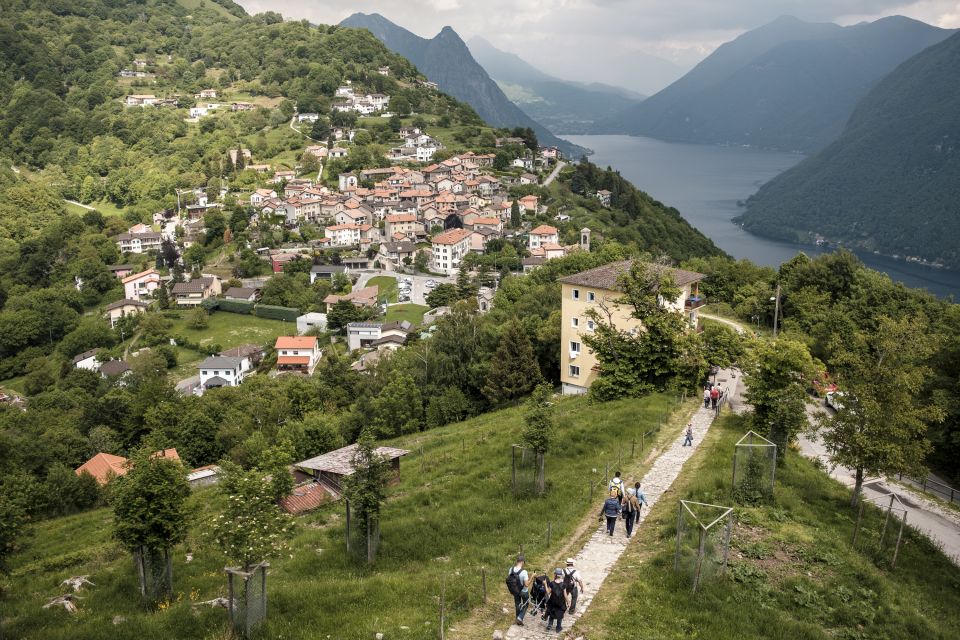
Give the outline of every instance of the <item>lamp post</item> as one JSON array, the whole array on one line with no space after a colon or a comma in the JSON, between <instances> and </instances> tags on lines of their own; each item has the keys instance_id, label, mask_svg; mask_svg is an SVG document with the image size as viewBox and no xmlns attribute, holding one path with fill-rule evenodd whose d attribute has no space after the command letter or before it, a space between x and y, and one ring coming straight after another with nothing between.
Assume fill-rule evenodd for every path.
<instances>
[{"instance_id":1,"label":"lamp post","mask_svg":"<svg viewBox=\"0 0 960 640\"><path fill-rule=\"evenodd\" d=\"M773 337L776 338L778 333L778 321L779 311L781 292L781 287L779 283L777 285L775 297L771 297L770 300L775 302L775 309L773 321Z\"/></svg>"}]
</instances>

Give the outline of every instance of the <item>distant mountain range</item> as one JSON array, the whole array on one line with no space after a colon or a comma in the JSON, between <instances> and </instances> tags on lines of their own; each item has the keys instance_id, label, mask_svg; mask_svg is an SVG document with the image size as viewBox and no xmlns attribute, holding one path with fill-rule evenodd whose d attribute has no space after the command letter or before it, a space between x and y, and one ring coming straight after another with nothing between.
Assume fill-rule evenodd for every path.
<instances>
[{"instance_id":1,"label":"distant mountain range","mask_svg":"<svg viewBox=\"0 0 960 640\"><path fill-rule=\"evenodd\" d=\"M425 39L393 23L379 14L355 13L341 22L340 26L368 30L390 50L408 59L426 76L448 94L471 105L488 124L495 127L528 127L534 130L541 144L557 146L566 156L579 157L588 151L559 138L512 103L471 54L465 43L451 27L444 27L433 39Z\"/></svg>"},{"instance_id":2,"label":"distant mountain range","mask_svg":"<svg viewBox=\"0 0 960 640\"><path fill-rule=\"evenodd\" d=\"M899 64L928 47L947 38L954 32L898 16L846 27L828 23L808 23L792 17L783 17L726 43L680 79L643 102L596 124L594 133L625 133L683 142L748 145L785 150L809 152L823 148L839 135L858 101Z\"/></svg>"},{"instance_id":3,"label":"distant mountain range","mask_svg":"<svg viewBox=\"0 0 960 640\"><path fill-rule=\"evenodd\" d=\"M521 107L523 111L555 133L585 133L594 122L611 116L639 103L644 96L622 88L597 83L587 84L562 80L544 73L516 55L498 49L481 37L475 37L468 42L469 49L477 61L497 83L511 101Z\"/></svg>"},{"instance_id":4,"label":"distant mountain range","mask_svg":"<svg viewBox=\"0 0 960 640\"><path fill-rule=\"evenodd\" d=\"M887 76L860 102L841 136L828 147L766 184L748 202L747 212L739 219L747 230L780 238L809 241L816 234L856 247L904 257L917 257L960 269L960 33L916 55Z\"/></svg>"}]
</instances>

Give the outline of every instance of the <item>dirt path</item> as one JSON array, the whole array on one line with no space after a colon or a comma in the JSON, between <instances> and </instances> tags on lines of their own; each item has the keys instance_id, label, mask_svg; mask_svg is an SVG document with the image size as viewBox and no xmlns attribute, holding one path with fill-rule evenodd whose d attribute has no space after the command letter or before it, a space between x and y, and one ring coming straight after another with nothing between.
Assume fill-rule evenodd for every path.
<instances>
[{"instance_id":1,"label":"dirt path","mask_svg":"<svg viewBox=\"0 0 960 640\"><path fill-rule=\"evenodd\" d=\"M564 629L569 630L590 606L593 599L629 544L631 539L626 538L625 529L621 519L613 536L607 535L604 524L598 525L594 533L578 553L574 556L577 567L585 583L585 588L579 599L577 612L564 618ZM694 435L693 446L682 447L683 438L682 434L670 442L641 481L642 487L649 505L641 511L638 528L642 526L651 508L663 497L680 473L684 464L696 450L716 416L713 411L700 407L693 416L692 421ZM503 634L505 638L521 640L539 640L558 637L555 631L547 631L543 622L538 618L529 616L524 627L513 625ZM740 378L732 376L727 370L718 376L725 379L732 393L736 393Z\"/></svg>"}]
</instances>

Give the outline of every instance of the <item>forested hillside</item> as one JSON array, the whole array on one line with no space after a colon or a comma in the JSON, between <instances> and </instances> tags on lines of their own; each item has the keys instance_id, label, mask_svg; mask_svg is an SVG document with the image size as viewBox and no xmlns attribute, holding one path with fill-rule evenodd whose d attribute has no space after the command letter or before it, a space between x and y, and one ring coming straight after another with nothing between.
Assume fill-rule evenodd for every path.
<instances>
[{"instance_id":1,"label":"forested hillside","mask_svg":"<svg viewBox=\"0 0 960 640\"><path fill-rule=\"evenodd\" d=\"M749 231L783 239L808 241L818 235L847 245L891 255L912 256L960 269L960 54L960 35L956 35L908 60L879 84L858 106L840 138L817 155L807 159L762 187L747 203L747 212L739 219Z\"/></svg>"},{"instance_id":2,"label":"forested hillside","mask_svg":"<svg viewBox=\"0 0 960 640\"><path fill-rule=\"evenodd\" d=\"M598 133L625 133L683 142L742 145L808 152L822 148L838 136L857 103L877 82L903 61L949 36L953 32L898 16L847 27L826 23L808 23L786 16L723 45L680 80L636 106L597 124Z\"/></svg>"}]
</instances>

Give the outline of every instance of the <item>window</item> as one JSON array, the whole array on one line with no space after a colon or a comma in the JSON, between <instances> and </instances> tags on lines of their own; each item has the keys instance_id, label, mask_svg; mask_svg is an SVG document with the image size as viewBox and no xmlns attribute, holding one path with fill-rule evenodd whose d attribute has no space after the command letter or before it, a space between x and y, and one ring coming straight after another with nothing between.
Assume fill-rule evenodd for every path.
<instances>
[{"instance_id":1,"label":"window","mask_svg":"<svg viewBox=\"0 0 960 640\"><path fill-rule=\"evenodd\" d=\"M580 298L580 293L579 289L573 289L572 292L572 299L575 300L579 300Z\"/></svg>"},{"instance_id":2,"label":"window","mask_svg":"<svg viewBox=\"0 0 960 640\"><path fill-rule=\"evenodd\" d=\"M570 350L571 354L579 354L581 349L581 342L571 341L570 344Z\"/></svg>"},{"instance_id":3,"label":"window","mask_svg":"<svg viewBox=\"0 0 960 640\"><path fill-rule=\"evenodd\" d=\"M591 302L595 301L595 293L591 291L587 293L587 298L589 302Z\"/></svg>"},{"instance_id":4,"label":"window","mask_svg":"<svg viewBox=\"0 0 960 640\"><path fill-rule=\"evenodd\" d=\"M595 324L593 320L588 320L587 323L587 327L589 331L593 331L595 327Z\"/></svg>"},{"instance_id":5,"label":"window","mask_svg":"<svg viewBox=\"0 0 960 640\"><path fill-rule=\"evenodd\" d=\"M574 377L575 378L579 377L580 373L580 367L575 365L570 365L569 368L569 373L570 377Z\"/></svg>"},{"instance_id":6,"label":"window","mask_svg":"<svg viewBox=\"0 0 960 640\"><path fill-rule=\"evenodd\" d=\"M205 371L201 371L201 374L205 376L209 375L209 372L204 370Z\"/></svg>"},{"instance_id":7,"label":"window","mask_svg":"<svg viewBox=\"0 0 960 640\"><path fill-rule=\"evenodd\" d=\"M571 323L572 328L577 328L579 325L579 320L577 317L573 317Z\"/></svg>"}]
</instances>

